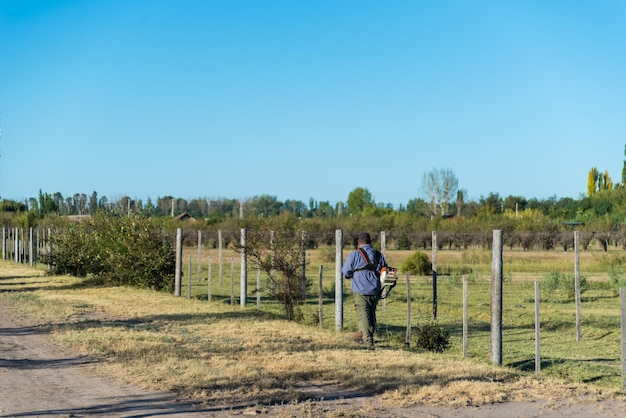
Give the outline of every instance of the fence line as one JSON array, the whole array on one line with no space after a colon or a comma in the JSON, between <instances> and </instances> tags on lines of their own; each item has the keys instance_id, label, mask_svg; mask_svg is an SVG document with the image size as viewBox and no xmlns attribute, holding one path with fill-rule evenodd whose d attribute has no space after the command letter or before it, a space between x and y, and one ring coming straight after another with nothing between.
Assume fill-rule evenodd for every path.
<instances>
[{"instance_id":1,"label":"fence line","mask_svg":"<svg viewBox=\"0 0 626 418\"><path fill-rule=\"evenodd\" d=\"M52 252L50 243L51 229L23 229L2 227L2 259L34 266L41 255ZM492 362L502 365L502 289L503 283L502 248L504 241L502 231L494 231L493 242L491 305L491 350ZM343 317L344 292L341 268L343 257L344 234L342 230L335 230L335 239L335 329L341 332L344 328ZM582 330L580 322L580 283L579 232L574 230L574 268L575 276L576 340L581 342ZM535 280L535 372L539 374L541 367L540 344L540 329L539 282ZM620 288L622 348L621 358L623 390L626 390L626 314L624 290ZM463 277L463 355L467 357L469 334L467 304L468 283L467 277ZM248 291L247 275L248 269L245 253L242 253L240 268L240 304L245 307ZM433 318L437 319L437 287L436 266L437 235L433 230L432 237L433 257L433 292L432 296L433 310ZM323 266L320 264L318 293L319 303L319 326L324 327L323 304ZM407 346L410 342L411 316L410 306L412 301L410 276L407 274ZM214 298L212 286L213 264L210 256L207 261L207 299L210 303ZM202 249L202 234L198 233L197 284L202 285L202 269L201 265ZM218 273L221 288L224 270L221 231L218 240L219 244ZM230 302L234 306L235 298L234 294L235 286L234 279L235 267L234 260L231 256L230 271ZM182 264L177 261L175 276L175 294L180 297L181 289ZM189 299L193 296L192 281L192 259L191 254L188 259L187 295ZM262 291L260 269L257 269L257 281L255 289L257 297L257 309L261 309ZM182 259L183 245L183 230L178 228L176 240L176 254ZM303 232L303 267L306 266L306 251L304 243L308 236ZM245 247L245 230L241 230L241 245ZM382 232L381 243L386 243L386 237ZM303 286L306 279L306 273L303 273ZM425 295L420 296L427 301Z\"/></svg>"}]
</instances>

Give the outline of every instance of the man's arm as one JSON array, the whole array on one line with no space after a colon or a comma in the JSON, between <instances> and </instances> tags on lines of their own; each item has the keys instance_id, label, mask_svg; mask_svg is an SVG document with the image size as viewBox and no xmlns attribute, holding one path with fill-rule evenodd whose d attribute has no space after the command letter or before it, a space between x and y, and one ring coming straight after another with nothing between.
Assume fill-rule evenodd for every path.
<instances>
[{"instance_id":1,"label":"man's arm","mask_svg":"<svg viewBox=\"0 0 626 418\"><path fill-rule=\"evenodd\" d=\"M344 277L348 278L352 278L352 277L354 270L353 266L354 262L354 256L355 252L351 252L348 256L345 262L342 267L342 273Z\"/></svg>"}]
</instances>

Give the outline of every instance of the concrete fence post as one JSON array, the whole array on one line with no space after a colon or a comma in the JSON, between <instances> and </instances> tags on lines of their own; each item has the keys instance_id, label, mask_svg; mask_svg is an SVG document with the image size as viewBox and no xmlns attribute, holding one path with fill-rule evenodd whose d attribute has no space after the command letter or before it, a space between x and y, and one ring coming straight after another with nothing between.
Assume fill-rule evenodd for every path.
<instances>
[{"instance_id":1,"label":"concrete fence post","mask_svg":"<svg viewBox=\"0 0 626 418\"><path fill-rule=\"evenodd\" d=\"M343 263L343 231L339 229L335 231L336 254L335 259L335 327L336 331L343 331L343 275L341 270Z\"/></svg>"},{"instance_id":2,"label":"concrete fence post","mask_svg":"<svg viewBox=\"0 0 626 418\"><path fill-rule=\"evenodd\" d=\"M492 273L491 288L491 355L492 363L498 365L502 365L502 308L503 258L502 252L503 248L503 230L493 230L493 237Z\"/></svg>"}]
</instances>

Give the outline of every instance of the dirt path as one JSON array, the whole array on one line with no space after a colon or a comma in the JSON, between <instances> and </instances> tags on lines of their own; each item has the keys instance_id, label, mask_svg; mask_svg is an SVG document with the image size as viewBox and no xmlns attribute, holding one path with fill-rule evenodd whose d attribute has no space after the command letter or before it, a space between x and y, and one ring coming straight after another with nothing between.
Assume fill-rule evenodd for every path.
<instances>
[{"instance_id":1,"label":"dirt path","mask_svg":"<svg viewBox=\"0 0 626 418\"><path fill-rule=\"evenodd\" d=\"M626 403L614 401L591 404L568 404L548 406L540 403L508 403L468 408L452 409L422 406L407 409L387 406L377 397L369 397L354 393L337 393L327 388L320 388L318 399L298 404L256 408L248 405L235 406L227 409L208 408L198 404L176 400L174 394L147 391L119 380L112 380L98 375L98 363L72 353L68 350L55 344L38 326L30 326L15 318L11 318L0 296L0 417L73 417L92 416L125 417L169 416L184 417L218 417L238 415L256 415L278 417L302 416L399 417L559 417L626 417Z\"/></svg>"},{"instance_id":2,"label":"dirt path","mask_svg":"<svg viewBox=\"0 0 626 418\"><path fill-rule=\"evenodd\" d=\"M173 394L150 392L126 383L97 376L97 365L86 358L78 356L55 344L35 326L25 326L9 316L0 299L0 417L49 417L53 416L74 417L100 415L110 417L138 417L164 415L186 417L210 416L215 412L200 406L175 400Z\"/></svg>"}]
</instances>

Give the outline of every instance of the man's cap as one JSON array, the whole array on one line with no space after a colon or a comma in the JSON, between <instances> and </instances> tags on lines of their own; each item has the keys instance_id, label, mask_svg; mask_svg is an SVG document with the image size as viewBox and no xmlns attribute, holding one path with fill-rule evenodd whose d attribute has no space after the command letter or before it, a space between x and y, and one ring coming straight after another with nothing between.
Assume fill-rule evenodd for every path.
<instances>
[{"instance_id":1,"label":"man's cap","mask_svg":"<svg viewBox=\"0 0 626 418\"><path fill-rule=\"evenodd\" d=\"M359 242L363 242L369 244L371 244L371 238L368 232L362 232L358 234L357 241Z\"/></svg>"}]
</instances>

